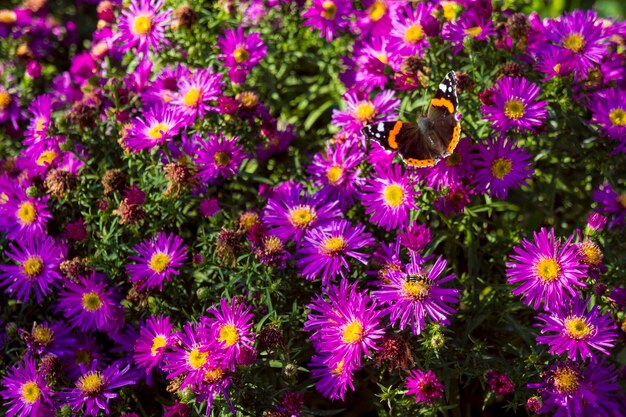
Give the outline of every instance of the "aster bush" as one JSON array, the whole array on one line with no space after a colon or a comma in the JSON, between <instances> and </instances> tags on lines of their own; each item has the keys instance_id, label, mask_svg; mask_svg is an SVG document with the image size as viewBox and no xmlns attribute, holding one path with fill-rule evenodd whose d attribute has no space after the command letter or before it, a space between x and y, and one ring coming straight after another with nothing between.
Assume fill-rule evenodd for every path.
<instances>
[{"instance_id":1,"label":"aster bush","mask_svg":"<svg viewBox=\"0 0 626 417\"><path fill-rule=\"evenodd\" d=\"M449 0L10 0L0 8L0 415L15 416L377 416L625 416L626 402L626 23L601 2L594 9L570 10L523 1ZM360 133L366 125L414 120L425 112L443 77L454 70L461 136L453 153L429 168L415 168Z\"/></svg>"}]
</instances>

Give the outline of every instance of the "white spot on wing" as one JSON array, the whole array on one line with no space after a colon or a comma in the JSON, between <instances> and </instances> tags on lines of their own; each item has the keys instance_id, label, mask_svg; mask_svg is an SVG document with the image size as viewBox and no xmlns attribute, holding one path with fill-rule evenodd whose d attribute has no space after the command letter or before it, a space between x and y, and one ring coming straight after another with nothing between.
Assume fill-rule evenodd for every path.
<instances>
[{"instance_id":1,"label":"white spot on wing","mask_svg":"<svg viewBox=\"0 0 626 417\"><path fill-rule=\"evenodd\" d=\"M441 89L445 94L447 91L448 87L445 83L441 83L439 86L440 91Z\"/></svg>"},{"instance_id":2,"label":"white spot on wing","mask_svg":"<svg viewBox=\"0 0 626 417\"><path fill-rule=\"evenodd\" d=\"M383 132L384 130L384 124L383 122L379 122L377 126L377 130L380 132Z\"/></svg>"}]
</instances>

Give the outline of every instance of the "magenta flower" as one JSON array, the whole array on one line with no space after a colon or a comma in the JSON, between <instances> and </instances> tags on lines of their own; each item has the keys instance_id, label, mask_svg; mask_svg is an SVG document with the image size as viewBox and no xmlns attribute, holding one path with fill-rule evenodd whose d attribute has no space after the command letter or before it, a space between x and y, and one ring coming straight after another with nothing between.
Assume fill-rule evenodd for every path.
<instances>
[{"instance_id":1,"label":"magenta flower","mask_svg":"<svg viewBox=\"0 0 626 417\"><path fill-rule=\"evenodd\" d=\"M317 380L315 387L323 396L332 400L339 399L343 400L348 389L354 390L353 373L361 368L361 367L341 359L337 359L328 354L323 356L313 355L310 364L312 378Z\"/></svg>"},{"instance_id":2,"label":"magenta flower","mask_svg":"<svg viewBox=\"0 0 626 417\"><path fill-rule=\"evenodd\" d=\"M394 47L400 56L422 56L425 49L430 46L427 37L430 31L429 28L437 23L436 19L432 16L433 7L424 3L418 3L414 8L412 4L406 4L400 9L396 11L396 18L392 20L393 28L390 35L391 40Z\"/></svg>"},{"instance_id":3,"label":"magenta flower","mask_svg":"<svg viewBox=\"0 0 626 417\"><path fill-rule=\"evenodd\" d=\"M8 368L2 382L3 389L0 393L0 397L4 398L3 405L8 417L19 416L19 417L34 416L54 415L53 398L52 400L53 393L48 384L46 376L43 372L37 370L36 361L29 356L26 356L23 361Z\"/></svg>"},{"instance_id":4,"label":"magenta flower","mask_svg":"<svg viewBox=\"0 0 626 417\"><path fill-rule=\"evenodd\" d=\"M257 31L245 36L242 27L235 29L227 29L224 34L224 37L218 37L219 44L222 54L218 56L224 63L227 67L236 68L242 68L249 71L261 61L266 54L267 48Z\"/></svg>"},{"instance_id":5,"label":"magenta flower","mask_svg":"<svg viewBox=\"0 0 626 417\"><path fill-rule=\"evenodd\" d=\"M159 11L163 6L165 0L132 0L129 7L123 10L119 21L118 28L119 32L115 39L117 42L121 51L126 51L136 47L139 53L147 54L150 49L156 51L160 50L163 45L168 43L165 39L165 29L169 23L172 11L168 10L160 13Z\"/></svg>"},{"instance_id":6,"label":"magenta flower","mask_svg":"<svg viewBox=\"0 0 626 417\"><path fill-rule=\"evenodd\" d=\"M28 108L30 122L24 134L25 138L23 144L28 146L45 140L51 123L53 97L49 94L44 94L35 98L31 103Z\"/></svg>"},{"instance_id":7,"label":"magenta flower","mask_svg":"<svg viewBox=\"0 0 626 417\"><path fill-rule=\"evenodd\" d=\"M606 136L611 139L617 141L616 152L626 152L626 90L614 88L598 92L591 102L591 109L593 113L593 117L592 121L597 124Z\"/></svg>"},{"instance_id":8,"label":"magenta flower","mask_svg":"<svg viewBox=\"0 0 626 417\"><path fill-rule=\"evenodd\" d=\"M21 189L15 189L17 195L7 201L4 208L5 211L9 217L3 220L7 231L7 239L19 239L25 236L45 235L48 218L49 220L52 216L48 210L47 204L49 196L34 198L26 196L26 192Z\"/></svg>"},{"instance_id":9,"label":"magenta flower","mask_svg":"<svg viewBox=\"0 0 626 417\"><path fill-rule=\"evenodd\" d=\"M186 117L188 126L193 124L197 117L203 117L209 111L217 111L217 108L213 105L222 92L223 83L222 78L222 74L214 74L210 69L195 69L192 74L179 80L178 87L178 93L170 103L177 106Z\"/></svg>"},{"instance_id":10,"label":"magenta flower","mask_svg":"<svg viewBox=\"0 0 626 417\"><path fill-rule=\"evenodd\" d=\"M618 193L609 182L605 182L598 187L593 193L593 200L600 204L598 211L606 215L610 221L609 224L609 228L613 228L622 225L622 226L626 225L626 192Z\"/></svg>"},{"instance_id":11,"label":"magenta flower","mask_svg":"<svg viewBox=\"0 0 626 417\"><path fill-rule=\"evenodd\" d=\"M209 182L214 181L220 177L225 179L237 174L241 164L246 157L242 147L238 142L238 137L227 138L220 133L216 134L210 133L207 140L203 140L197 134L194 138L197 148L194 160L198 167L198 171L196 177L205 182Z\"/></svg>"},{"instance_id":12,"label":"magenta flower","mask_svg":"<svg viewBox=\"0 0 626 417\"><path fill-rule=\"evenodd\" d=\"M330 43L338 32L347 29L349 25L349 18L352 12L352 2L340 0L313 0L312 4L302 16L305 18L304 25L321 30L322 36Z\"/></svg>"},{"instance_id":13,"label":"magenta flower","mask_svg":"<svg viewBox=\"0 0 626 417\"><path fill-rule=\"evenodd\" d=\"M163 105L158 105L146 111L142 117L137 117L132 120L132 124L125 139L125 145L131 150L137 152L144 149L150 150L169 141L178 134L180 128L184 125L185 117L177 108L167 107Z\"/></svg>"},{"instance_id":14,"label":"magenta flower","mask_svg":"<svg viewBox=\"0 0 626 417\"><path fill-rule=\"evenodd\" d=\"M157 316L151 315L146 321L144 325L140 326L139 335L135 343L134 350L134 361L139 367L144 369L146 374L149 374L153 367L157 367L157 369L161 367L165 350L174 344L177 340L177 334L172 332L173 326L170 322L169 317Z\"/></svg>"},{"instance_id":15,"label":"magenta flower","mask_svg":"<svg viewBox=\"0 0 626 417\"><path fill-rule=\"evenodd\" d=\"M442 39L450 41L453 46L453 53L458 54L464 48L466 40L471 39L478 41L483 41L496 34L496 29L491 19L486 17L481 11L468 10L456 19L445 24L442 29L441 35Z\"/></svg>"},{"instance_id":16,"label":"magenta flower","mask_svg":"<svg viewBox=\"0 0 626 417\"><path fill-rule=\"evenodd\" d=\"M332 123L342 128L349 137L353 135L358 135L362 128L367 125L377 122L392 121L397 119L398 115L397 111L400 105L400 100L394 97L394 90L385 90L376 95L372 100L369 100L367 93L354 90L348 90L343 97L346 102L346 107L345 111L333 110L332 119Z\"/></svg>"},{"instance_id":17,"label":"magenta flower","mask_svg":"<svg viewBox=\"0 0 626 417\"><path fill-rule=\"evenodd\" d=\"M438 399L443 398L444 390L444 386L441 384L432 370L428 370L426 373L421 370L412 370L409 377L405 380L405 386L407 390L407 394L416 395L416 403L424 402L425 404L434 405Z\"/></svg>"},{"instance_id":18,"label":"magenta flower","mask_svg":"<svg viewBox=\"0 0 626 417\"><path fill-rule=\"evenodd\" d=\"M159 232L157 235L145 240L132 248L137 252L139 256L129 256L129 259L138 262L126 266L126 271L131 282L139 282L142 289L149 289L158 288L162 291L163 283L164 279L171 282L172 275L179 275L180 271L177 269L182 266L187 255L186 250L187 248L182 239L173 233L168 235L164 232Z\"/></svg>"}]
</instances>

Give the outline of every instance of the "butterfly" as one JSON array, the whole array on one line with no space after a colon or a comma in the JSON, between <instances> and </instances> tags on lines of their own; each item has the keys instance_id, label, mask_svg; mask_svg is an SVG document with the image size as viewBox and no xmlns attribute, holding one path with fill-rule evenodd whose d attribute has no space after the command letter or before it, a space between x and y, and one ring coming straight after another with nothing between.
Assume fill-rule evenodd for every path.
<instances>
[{"instance_id":1,"label":"butterfly","mask_svg":"<svg viewBox=\"0 0 626 417\"><path fill-rule=\"evenodd\" d=\"M437 92L431 101L426 116L420 115L416 123L397 121L376 123L365 126L360 132L367 138L377 142L386 149L397 152L408 165L419 167L425 167L434 166L437 162L453 153L459 141L461 129L457 113L456 76L454 71L450 71L439 85Z\"/></svg>"}]
</instances>

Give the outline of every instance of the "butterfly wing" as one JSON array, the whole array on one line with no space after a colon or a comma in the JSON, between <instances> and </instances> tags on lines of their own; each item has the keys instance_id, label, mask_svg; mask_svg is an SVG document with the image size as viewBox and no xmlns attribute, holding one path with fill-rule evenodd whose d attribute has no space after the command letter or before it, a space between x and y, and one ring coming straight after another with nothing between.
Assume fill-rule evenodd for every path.
<instances>
[{"instance_id":1,"label":"butterfly wing","mask_svg":"<svg viewBox=\"0 0 626 417\"><path fill-rule=\"evenodd\" d=\"M460 126L456 114L458 105L458 101L456 91L456 76L454 71L450 71L440 84L438 89L430 104L427 114L429 125L428 134L437 145L441 152L441 156L444 157L452 153L458 144L460 136Z\"/></svg>"}]
</instances>

